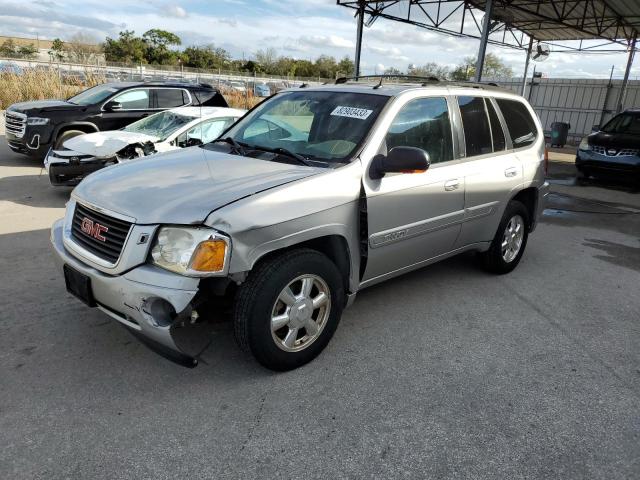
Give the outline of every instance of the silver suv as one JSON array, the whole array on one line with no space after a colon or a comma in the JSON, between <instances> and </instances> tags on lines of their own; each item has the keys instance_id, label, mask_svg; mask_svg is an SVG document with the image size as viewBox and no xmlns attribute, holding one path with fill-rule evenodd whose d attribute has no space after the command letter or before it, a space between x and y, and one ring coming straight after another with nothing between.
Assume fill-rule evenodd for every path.
<instances>
[{"instance_id":1,"label":"silver suv","mask_svg":"<svg viewBox=\"0 0 640 480\"><path fill-rule=\"evenodd\" d=\"M485 268L500 275L512 271L521 260L529 235L534 229L549 187L544 180L544 136L533 109L521 97L497 88L470 84L371 84L360 82L283 91L254 108L213 143L107 168L88 177L74 190L64 218L52 225L51 241L63 268L68 291L121 323L156 350L180 362L195 366L198 350L188 334L217 316L230 301L237 342L263 365L274 370L293 369L310 361L323 350L336 330L343 310L361 289L465 251L478 251Z\"/></svg>"}]
</instances>

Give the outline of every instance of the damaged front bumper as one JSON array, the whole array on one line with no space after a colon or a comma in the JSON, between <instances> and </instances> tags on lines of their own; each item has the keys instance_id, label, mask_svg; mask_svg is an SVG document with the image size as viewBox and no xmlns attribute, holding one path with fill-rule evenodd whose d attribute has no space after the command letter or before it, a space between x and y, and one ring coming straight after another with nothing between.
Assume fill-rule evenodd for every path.
<instances>
[{"instance_id":1,"label":"damaged front bumper","mask_svg":"<svg viewBox=\"0 0 640 480\"><path fill-rule=\"evenodd\" d=\"M98 158L80 154L70 151L56 151L50 150L46 156L44 162L45 171L48 173L51 184L55 186L74 186L79 185L80 181L88 175L107 166L118 163L117 158Z\"/></svg>"},{"instance_id":2,"label":"damaged front bumper","mask_svg":"<svg viewBox=\"0 0 640 480\"><path fill-rule=\"evenodd\" d=\"M190 350L190 342L181 342L179 330L189 325L195 316L192 303L198 291L199 279L188 279L186 284L184 278L151 265L142 265L119 275L108 275L89 266L68 253L63 241L63 219L59 219L53 226L51 232L51 241L57 262L61 268L66 265L80 274L89 278L90 298L89 306L94 306L128 328L133 334L158 353L185 366L195 366L197 362L196 357L199 351Z\"/></svg>"}]
</instances>

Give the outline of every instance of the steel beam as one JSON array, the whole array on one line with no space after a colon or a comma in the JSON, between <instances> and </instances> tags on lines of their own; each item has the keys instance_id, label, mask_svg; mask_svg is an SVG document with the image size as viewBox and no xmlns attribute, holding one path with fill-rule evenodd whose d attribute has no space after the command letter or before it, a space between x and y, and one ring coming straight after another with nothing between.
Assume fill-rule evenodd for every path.
<instances>
[{"instance_id":1,"label":"steel beam","mask_svg":"<svg viewBox=\"0 0 640 480\"><path fill-rule=\"evenodd\" d=\"M493 11L493 0L487 0L485 6L485 15L483 19L483 25L476 65L475 81L480 82L482 76L482 72L484 64L487 44L490 31L491 19Z\"/></svg>"},{"instance_id":2,"label":"steel beam","mask_svg":"<svg viewBox=\"0 0 640 480\"><path fill-rule=\"evenodd\" d=\"M362 45L363 29L365 10L365 2L361 0L359 6L357 16L357 37L356 41L355 64L355 75L356 77L360 76L360 71L361 55Z\"/></svg>"},{"instance_id":3,"label":"steel beam","mask_svg":"<svg viewBox=\"0 0 640 480\"><path fill-rule=\"evenodd\" d=\"M534 38L530 37L529 45L527 51L526 59L524 69L522 86L521 91L521 95L524 96L526 91L527 77L529 64L532 51L533 41L534 43Z\"/></svg>"},{"instance_id":4,"label":"steel beam","mask_svg":"<svg viewBox=\"0 0 640 480\"><path fill-rule=\"evenodd\" d=\"M621 113L626 94L630 72L633 62L635 52L637 37L637 31L633 38L630 46L626 68L624 77L620 92L618 98L616 110L616 113Z\"/></svg>"}]
</instances>

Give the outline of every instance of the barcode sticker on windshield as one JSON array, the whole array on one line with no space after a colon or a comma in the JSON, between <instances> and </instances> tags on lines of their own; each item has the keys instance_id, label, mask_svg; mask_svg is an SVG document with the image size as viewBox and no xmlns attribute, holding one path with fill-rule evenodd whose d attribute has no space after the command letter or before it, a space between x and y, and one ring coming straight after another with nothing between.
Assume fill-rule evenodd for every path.
<instances>
[{"instance_id":1,"label":"barcode sticker on windshield","mask_svg":"<svg viewBox=\"0 0 640 480\"><path fill-rule=\"evenodd\" d=\"M373 111L368 109L359 108L344 106L337 106L331 113L332 116L339 116L359 119L366 120Z\"/></svg>"}]
</instances>

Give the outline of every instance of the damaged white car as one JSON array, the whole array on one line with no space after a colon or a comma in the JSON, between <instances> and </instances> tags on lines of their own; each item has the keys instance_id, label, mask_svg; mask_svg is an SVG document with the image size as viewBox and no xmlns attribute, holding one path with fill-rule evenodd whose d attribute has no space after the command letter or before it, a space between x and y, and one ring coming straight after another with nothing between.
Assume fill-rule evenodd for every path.
<instances>
[{"instance_id":1,"label":"damaged white car","mask_svg":"<svg viewBox=\"0 0 640 480\"><path fill-rule=\"evenodd\" d=\"M104 167L166 151L209 143L215 139L246 112L245 110L219 107L181 107L175 109L163 111L141 119L119 130L92 133L71 138L64 143L62 149L49 151L45 158L44 165L53 186L74 186L89 174Z\"/></svg>"}]
</instances>

